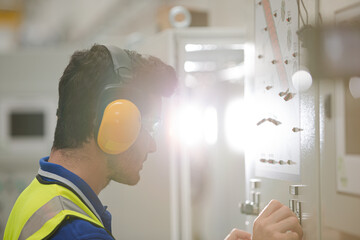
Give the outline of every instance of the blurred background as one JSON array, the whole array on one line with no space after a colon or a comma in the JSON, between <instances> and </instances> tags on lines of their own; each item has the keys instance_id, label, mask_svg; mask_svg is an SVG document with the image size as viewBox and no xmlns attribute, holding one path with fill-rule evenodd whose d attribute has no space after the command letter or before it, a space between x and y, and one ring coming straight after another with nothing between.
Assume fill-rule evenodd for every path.
<instances>
[{"instance_id":1,"label":"blurred background","mask_svg":"<svg viewBox=\"0 0 360 240\"><path fill-rule=\"evenodd\" d=\"M50 154L56 121L57 89L58 82L74 50L90 48L94 43L110 44L156 56L176 69L180 80L178 93L170 99L164 100L163 125L157 138L158 149L144 165L139 184L134 187L111 183L99 196L112 214L113 235L120 239L166 239L179 240L222 239L235 227L252 232L253 221L268 201L275 198L287 205L296 213L304 228L306 239L345 240L360 239L360 151L359 104L360 90L360 1L356 0L149 0L0 0L0 235L3 234L8 216L18 196L37 174L39 159Z\"/></svg>"}]
</instances>

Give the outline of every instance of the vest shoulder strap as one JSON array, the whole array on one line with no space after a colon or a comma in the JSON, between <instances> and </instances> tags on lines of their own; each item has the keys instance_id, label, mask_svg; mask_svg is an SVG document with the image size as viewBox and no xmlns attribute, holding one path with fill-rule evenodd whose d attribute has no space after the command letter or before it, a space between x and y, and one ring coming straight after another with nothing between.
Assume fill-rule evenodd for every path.
<instances>
[{"instance_id":1,"label":"vest shoulder strap","mask_svg":"<svg viewBox=\"0 0 360 240\"><path fill-rule=\"evenodd\" d=\"M19 238L20 240L24 239L41 239L55 231L59 225L69 216L74 216L83 219L92 223L99 227L104 227L100 225L99 226L99 222L95 221L84 211L70 200L62 196L56 196L53 198L44 205L37 210L27 221L21 231Z\"/></svg>"}]
</instances>

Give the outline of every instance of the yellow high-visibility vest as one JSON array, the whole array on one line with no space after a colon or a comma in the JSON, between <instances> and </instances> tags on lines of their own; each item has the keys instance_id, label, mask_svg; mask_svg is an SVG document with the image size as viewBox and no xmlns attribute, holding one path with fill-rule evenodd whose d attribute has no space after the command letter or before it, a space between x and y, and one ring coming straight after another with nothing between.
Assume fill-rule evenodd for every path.
<instances>
[{"instance_id":1,"label":"yellow high-visibility vest","mask_svg":"<svg viewBox=\"0 0 360 240\"><path fill-rule=\"evenodd\" d=\"M54 182L46 182L38 175L26 189L21 194L17 200L12 210L6 225L4 236L5 240L42 239L50 236L67 220L74 217L85 220L97 226L105 229L99 217L96 216L89 208L78 195L66 187Z\"/></svg>"}]
</instances>

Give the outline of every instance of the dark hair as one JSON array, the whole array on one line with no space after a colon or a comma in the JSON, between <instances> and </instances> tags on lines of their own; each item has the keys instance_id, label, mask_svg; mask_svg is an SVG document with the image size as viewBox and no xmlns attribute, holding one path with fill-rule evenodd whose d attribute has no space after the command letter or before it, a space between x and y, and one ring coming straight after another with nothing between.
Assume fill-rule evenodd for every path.
<instances>
[{"instance_id":1,"label":"dark hair","mask_svg":"<svg viewBox=\"0 0 360 240\"><path fill-rule=\"evenodd\" d=\"M120 77L114 72L112 60L109 52L105 46L96 44L89 50L76 51L72 56L69 63L65 69L59 83L59 97L57 113L57 122L53 145L53 149L75 148L80 147L90 139L94 134L94 122L96 115L97 104L99 96L105 85L120 82ZM151 56L147 57L139 54L134 51L125 50L131 59L134 73L134 77L129 84L149 93L156 94L162 96L169 96L173 93L177 83L177 78L174 69L164 63L159 59Z\"/></svg>"}]
</instances>

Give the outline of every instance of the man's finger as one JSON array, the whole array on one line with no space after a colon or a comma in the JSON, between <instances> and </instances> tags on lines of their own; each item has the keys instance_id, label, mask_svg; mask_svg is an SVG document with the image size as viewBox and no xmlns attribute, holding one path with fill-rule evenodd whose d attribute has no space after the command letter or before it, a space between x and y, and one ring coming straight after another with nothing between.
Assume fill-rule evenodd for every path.
<instances>
[{"instance_id":1,"label":"man's finger","mask_svg":"<svg viewBox=\"0 0 360 240\"><path fill-rule=\"evenodd\" d=\"M229 235L224 239L227 240L251 240L251 234L247 232L237 229L233 229Z\"/></svg>"},{"instance_id":2,"label":"man's finger","mask_svg":"<svg viewBox=\"0 0 360 240\"><path fill-rule=\"evenodd\" d=\"M303 238L301 237L295 232L288 232L286 233L285 234L285 235L283 239L288 240L300 240Z\"/></svg>"},{"instance_id":3,"label":"man's finger","mask_svg":"<svg viewBox=\"0 0 360 240\"><path fill-rule=\"evenodd\" d=\"M295 218L295 214L286 206L284 205L279 208L280 209L275 210L271 216L272 221L270 221L276 223L281 221L286 218L294 216Z\"/></svg>"},{"instance_id":4,"label":"man's finger","mask_svg":"<svg viewBox=\"0 0 360 240\"><path fill-rule=\"evenodd\" d=\"M262 218L270 216L271 214L283 206L279 201L275 200L271 200L269 203L260 214L259 217Z\"/></svg>"},{"instance_id":5,"label":"man's finger","mask_svg":"<svg viewBox=\"0 0 360 240\"><path fill-rule=\"evenodd\" d=\"M288 233L286 232L291 231L297 233L297 235L302 237L303 231L302 233L302 229L298 220L297 217L291 216L279 222L275 225L274 225L279 231L283 233Z\"/></svg>"}]
</instances>

